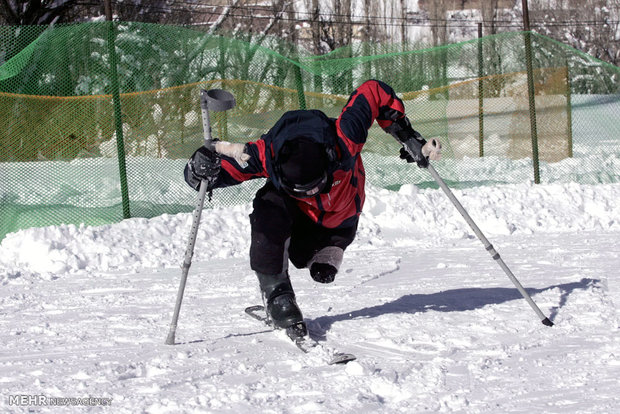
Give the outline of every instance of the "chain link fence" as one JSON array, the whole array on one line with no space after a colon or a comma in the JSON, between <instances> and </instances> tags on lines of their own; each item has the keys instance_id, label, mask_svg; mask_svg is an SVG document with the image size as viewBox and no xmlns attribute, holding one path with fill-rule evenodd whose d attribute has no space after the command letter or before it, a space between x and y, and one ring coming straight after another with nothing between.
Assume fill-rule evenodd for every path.
<instances>
[{"instance_id":1,"label":"chain link fence","mask_svg":"<svg viewBox=\"0 0 620 414\"><path fill-rule=\"evenodd\" d=\"M146 217L192 211L196 194L182 181L183 164L203 140L199 100L200 89L222 88L234 93L238 105L229 112L212 114L213 136L237 142L256 140L288 109L319 109L336 118L352 91L366 79L380 79L391 85L404 101L412 125L426 137L440 137L444 146L444 158L434 166L450 185L459 187L531 181L597 183L620 182L620 83L620 69L535 33L509 33L436 48L416 49L409 45L356 44L319 57L280 39L262 38L253 43L229 37L209 35L187 27L118 22L103 22L46 27L0 27L0 239L7 233L26 227L63 224L105 224L131 217ZM369 184L393 190L408 182L426 188L434 185L429 174L398 159L398 144L375 124L371 130L363 156ZM262 183L256 180L229 189L217 190L210 205L230 205L249 201ZM532 51L528 66L527 45Z\"/></svg>"}]
</instances>

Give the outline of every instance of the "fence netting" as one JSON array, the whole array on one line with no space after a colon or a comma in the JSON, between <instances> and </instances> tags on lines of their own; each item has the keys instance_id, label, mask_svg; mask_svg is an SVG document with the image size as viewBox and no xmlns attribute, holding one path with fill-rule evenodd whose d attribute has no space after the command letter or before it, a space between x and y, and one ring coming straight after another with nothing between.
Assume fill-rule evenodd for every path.
<instances>
[{"instance_id":1,"label":"fence netting","mask_svg":"<svg viewBox=\"0 0 620 414\"><path fill-rule=\"evenodd\" d=\"M63 224L101 224L119 221L127 217L143 217L192 211L196 194L181 179L185 161L204 140L199 100L201 89L222 88L234 93L238 105L232 110L212 115L213 137L239 142L259 139L287 109L319 109L336 118L351 92L366 79L380 79L391 85L404 101L413 126L426 137L439 137L444 145L443 159L434 165L448 183L456 187L533 181L537 173L541 182L603 183L620 181L620 126L620 69L535 33L509 33L433 48L399 45L356 44L319 57L282 39L263 37L248 41L230 36L207 34L194 28L125 22L103 22L44 27L36 26L0 27L0 239L8 232L27 227ZM363 156L369 184L394 190L407 183L426 188L435 184L427 173L398 159L399 145L376 125L371 130ZM238 204L249 201L262 182L252 181L230 189L218 190L209 206ZM531 46L529 79L527 41Z\"/></svg>"}]
</instances>

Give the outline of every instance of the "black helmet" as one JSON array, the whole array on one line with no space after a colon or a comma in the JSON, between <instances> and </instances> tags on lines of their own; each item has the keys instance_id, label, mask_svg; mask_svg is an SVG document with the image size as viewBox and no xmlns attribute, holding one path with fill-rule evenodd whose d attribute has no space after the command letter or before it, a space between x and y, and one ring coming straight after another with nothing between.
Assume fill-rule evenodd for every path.
<instances>
[{"instance_id":1,"label":"black helmet","mask_svg":"<svg viewBox=\"0 0 620 414\"><path fill-rule=\"evenodd\" d=\"M288 194L297 198L305 198L315 196L324 190L328 181L329 158L325 146L306 137L300 136L289 140L283 145L279 152L277 170L278 176L283 190Z\"/></svg>"}]
</instances>

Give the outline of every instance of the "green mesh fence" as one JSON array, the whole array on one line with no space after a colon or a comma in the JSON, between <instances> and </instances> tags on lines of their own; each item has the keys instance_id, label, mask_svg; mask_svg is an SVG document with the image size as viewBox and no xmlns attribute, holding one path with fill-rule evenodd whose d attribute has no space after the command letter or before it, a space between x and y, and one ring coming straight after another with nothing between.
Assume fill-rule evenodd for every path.
<instances>
[{"instance_id":1,"label":"green mesh fence","mask_svg":"<svg viewBox=\"0 0 620 414\"><path fill-rule=\"evenodd\" d=\"M356 44L319 57L276 38L241 39L211 35L185 27L105 22L52 27L0 27L0 237L21 228L68 223L104 224L130 217L150 217L161 214L192 211L196 195L183 181L182 172L186 159L203 141L199 101L199 89L222 88L234 93L238 105L230 112L213 114L213 136L241 143L261 137L286 110L315 107L336 118L354 88L369 78L380 79L392 85L404 101L413 126L427 137L440 137L444 145L444 158L434 165L450 185L460 187L493 183L529 182L539 173L541 182L564 182L599 183L620 181L620 128L617 123L620 112L619 68L597 60L543 36L530 33L510 33L429 49L405 45ZM399 161L397 143L375 125L371 130L363 157L370 185L396 189L408 182L423 187L434 186L428 173ZM252 181L229 189L217 190L211 205L229 205L249 201L262 182ZM524 47L529 40L532 48L531 67L529 71Z\"/></svg>"}]
</instances>

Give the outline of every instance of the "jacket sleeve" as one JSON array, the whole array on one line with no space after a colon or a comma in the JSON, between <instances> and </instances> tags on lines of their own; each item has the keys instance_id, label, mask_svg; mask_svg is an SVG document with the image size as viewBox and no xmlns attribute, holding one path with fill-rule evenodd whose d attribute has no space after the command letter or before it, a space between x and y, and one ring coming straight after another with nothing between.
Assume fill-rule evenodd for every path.
<instances>
[{"instance_id":1,"label":"jacket sleeve","mask_svg":"<svg viewBox=\"0 0 620 414\"><path fill-rule=\"evenodd\" d=\"M336 122L337 131L340 138L349 152L349 156L355 156L360 153L367 139L368 131L375 120L383 130L390 126L392 122L404 116L404 105L401 99L397 97L395 91L386 83L376 80L370 80L365 82L352 93L347 103Z\"/></svg>"},{"instance_id":2,"label":"jacket sleeve","mask_svg":"<svg viewBox=\"0 0 620 414\"><path fill-rule=\"evenodd\" d=\"M251 179L258 178L268 177L265 162L265 142L261 139L254 142L245 143L244 152L251 156L247 162L247 166L243 167L233 158L221 154L221 168L217 179L213 188L222 188L238 184Z\"/></svg>"}]
</instances>

